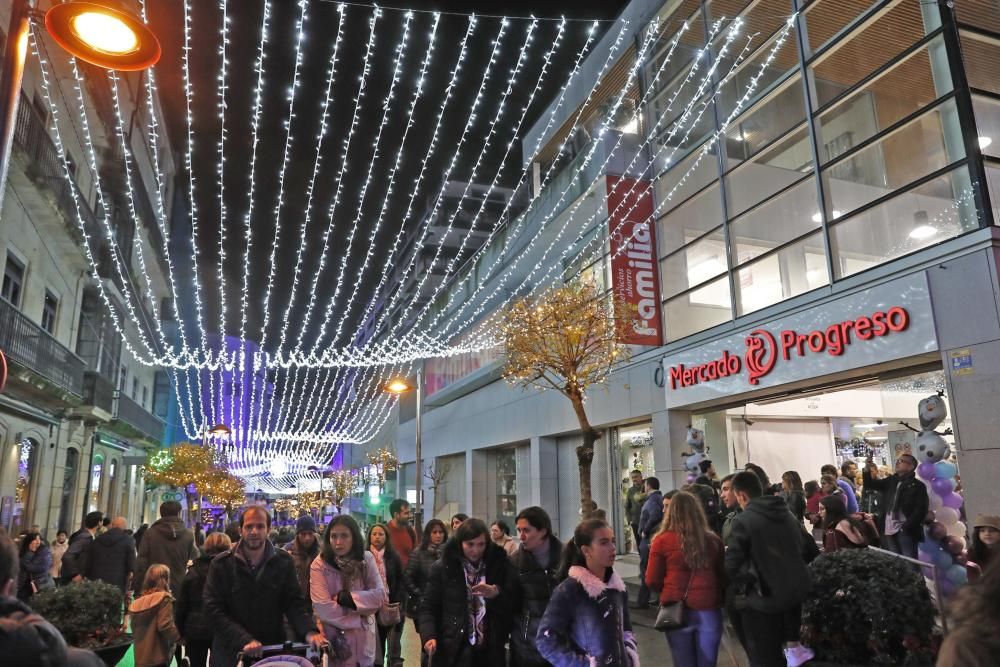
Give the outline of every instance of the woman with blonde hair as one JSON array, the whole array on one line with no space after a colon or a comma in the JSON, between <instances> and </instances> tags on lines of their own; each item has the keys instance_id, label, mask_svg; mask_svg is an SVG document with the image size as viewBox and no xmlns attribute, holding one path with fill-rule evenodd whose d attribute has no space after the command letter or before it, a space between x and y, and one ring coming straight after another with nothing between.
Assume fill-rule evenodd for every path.
<instances>
[{"instance_id":1,"label":"woman with blonde hair","mask_svg":"<svg viewBox=\"0 0 1000 667\"><path fill-rule=\"evenodd\" d=\"M180 636L173 619L173 598L170 592L170 569L164 564L154 564L149 566L145 574L141 595L132 602L129 609L133 634L134 654L134 663L136 667L165 667L171 663L175 648Z\"/></svg>"},{"instance_id":2,"label":"woman with blonde hair","mask_svg":"<svg viewBox=\"0 0 1000 667\"><path fill-rule=\"evenodd\" d=\"M723 628L722 611L724 583L724 548L720 538L711 532L700 500L692 494L683 491L674 495L660 530L652 540L645 578L650 589L658 593L661 606L678 601L684 605L684 626L666 633L674 664L685 667L711 667L716 665Z\"/></svg>"}]
</instances>

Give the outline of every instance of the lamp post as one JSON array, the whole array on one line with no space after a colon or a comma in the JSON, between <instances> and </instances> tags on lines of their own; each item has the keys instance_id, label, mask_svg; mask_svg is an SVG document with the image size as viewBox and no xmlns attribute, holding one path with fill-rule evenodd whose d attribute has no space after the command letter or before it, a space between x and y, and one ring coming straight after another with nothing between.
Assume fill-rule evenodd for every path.
<instances>
[{"instance_id":1,"label":"lamp post","mask_svg":"<svg viewBox=\"0 0 1000 667\"><path fill-rule=\"evenodd\" d=\"M137 16L95 2L72 1L54 5L44 15L46 28L53 40L75 57L103 68L126 71L141 71L151 66L159 60L161 51L157 38ZM42 16L34 9L36 0L13 0L3 61L0 65L0 210L2 206L27 50L30 22L32 16Z\"/></svg>"},{"instance_id":2,"label":"lamp post","mask_svg":"<svg viewBox=\"0 0 1000 667\"><path fill-rule=\"evenodd\" d=\"M414 513L414 521L418 534L422 527L422 460L421 456L422 434L422 408L424 387L423 386L423 373L421 367L416 374L415 386L410 385L405 379L398 378L391 381L385 386L385 391L399 395L416 389L415 458L415 481L416 509Z\"/></svg>"}]
</instances>

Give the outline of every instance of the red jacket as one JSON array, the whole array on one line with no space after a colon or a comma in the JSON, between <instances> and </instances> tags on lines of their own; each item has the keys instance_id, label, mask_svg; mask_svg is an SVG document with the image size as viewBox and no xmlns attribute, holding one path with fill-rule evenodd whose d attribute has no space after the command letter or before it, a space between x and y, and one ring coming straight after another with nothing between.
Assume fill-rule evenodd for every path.
<instances>
[{"instance_id":1,"label":"red jacket","mask_svg":"<svg viewBox=\"0 0 1000 667\"><path fill-rule=\"evenodd\" d=\"M405 570L409 560L410 554L417 545L417 539L415 531L412 525L398 526L394 520L390 520L387 524L389 540L400 559Z\"/></svg>"},{"instance_id":2,"label":"red jacket","mask_svg":"<svg viewBox=\"0 0 1000 667\"><path fill-rule=\"evenodd\" d=\"M645 575L647 585L659 594L660 603L682 600L691 580L685 606L697 610L719 609L722 605L725 580L724 569L724 548L720 539L713 533L707 533L707 543L709 558L709 566L692 572L686 563L682 549L680 534L670 531L657 534L652 541Z\"/></svg>"}]
</instances>

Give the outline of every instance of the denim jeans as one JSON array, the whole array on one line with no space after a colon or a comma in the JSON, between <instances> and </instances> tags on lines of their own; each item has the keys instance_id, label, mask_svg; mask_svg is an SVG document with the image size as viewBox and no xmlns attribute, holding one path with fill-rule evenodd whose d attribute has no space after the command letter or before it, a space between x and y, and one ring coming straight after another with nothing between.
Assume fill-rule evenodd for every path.
<instances>
[{"instance_id":1,"label":"denim jeans","mask_svg":"<svg viewBox=\"0 0 1000 667\"><path fill-rule=\"evenodd\" d=\"M917 543L909 536L900 531L893 535L883 535L881 539L882 547L895 553L912 558L917 558Z\"/></svg>"},{"instance_id":2,"label":"denim jeans","mask_svg":"<svg viewBox=\"0 0 1000 667\"><path fill-rule=\"evenodd\" d=\"M715 667L717 661L723 630L722 609L698 610L686 609L686 625L682 628L667 632L666 635L675 667Z\"/></svg>"}]
</instances>

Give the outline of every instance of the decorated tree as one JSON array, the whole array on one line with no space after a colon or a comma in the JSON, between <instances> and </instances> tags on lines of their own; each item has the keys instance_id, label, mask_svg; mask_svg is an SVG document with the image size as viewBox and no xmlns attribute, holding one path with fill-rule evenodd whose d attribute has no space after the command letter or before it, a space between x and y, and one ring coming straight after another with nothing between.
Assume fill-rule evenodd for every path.
<instances>
[{"instance_id":1,"label":"decorated tree","mask_svg":"<svg viewBox=\"0 0 1000 667\"><path fill-rule=\"evenodd\" d=\"M366 457L370 465L374 468L378 484L380 489L384 489L387 475L388 472L397 471L399 462L397 457L394 452L386 448L381 448L375 451L366 453Z\"/></svg>"},{"instance_id":2,"label":"decorated tree","mask_svg":"<svg viewBox=\"0 0 1000 667\"><path fill-rule=\"evenodd\" d=\"M342 504L345 499L351 496L356 486L355 478L349 470L336 470L331 475L332 486L331 491L333 502L337 507L339 514L342 510Z\"/></svg>"},{"instance_id":3,"label":"decorated tree","mask_svg":"<svg viewBox=\"0 0 1000 667\"><path fill-rule=\"evenodd\" d=\"M245 497L245 482L228 471L225 457L216 449L188 443L180 443L169 448L161 449L152 456L143 470L148 484L173 487L185 490L191 500L200 497L206 497L213 503L226 506L228 512L243 504Z\"/></svg>"},{"instance_id":4,"label":"decorated tree","mask_svg":"<svg viewBox=\"0 0 1000 667\"><path fill-rule=\"evenodd\" d=\"M589 517L595 506L592 501L591 472L595 443L602 434L590 424L585 407L587 389L605 384L613 366L629 358L629 350L622 343L630 326L630 307L620 298L604 295L593 283L575 282L548 291L537 296L516 301L501 313L501 335L506 354L503 376L513 385L524 387L530 386L558 391L570 401L582 432L583 441L576 449L580 482L580 498L584 518Z\"/></svg>"}]
</instances>

